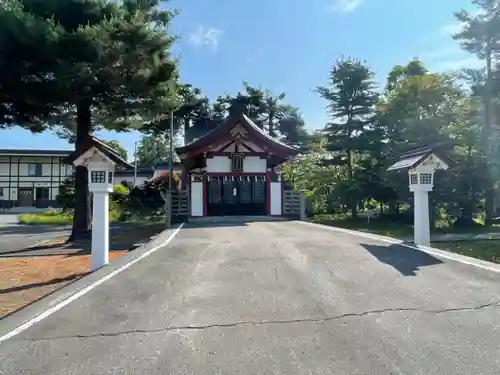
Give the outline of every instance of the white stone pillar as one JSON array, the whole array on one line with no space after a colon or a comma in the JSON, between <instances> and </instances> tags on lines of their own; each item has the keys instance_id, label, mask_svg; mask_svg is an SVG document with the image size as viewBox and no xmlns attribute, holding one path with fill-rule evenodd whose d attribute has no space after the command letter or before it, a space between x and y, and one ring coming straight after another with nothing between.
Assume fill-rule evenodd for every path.
<instances>
[{"instance_id":1,"label":"white stone pillar","mask_svg":"<svg viewBox=\"0 0 500 375\"><path fill-rule=\"evenodd\" d=\"M93 271L109 263L109 191L93 191L93 216L92 231L91 254L91 267Z\"/></svg>"},{"instance_id":2,"label":"white stone pillar","mask_svg":"<svg viewBox=\"0 0 500 375\"><path fill-rule=\"evenodd\" d=\"M428 191L421 189L416 189L413 191L414 195L414 243L418 245L430 246L430 229L429 212L429 208Z\"/></svg>"}]
</instances>

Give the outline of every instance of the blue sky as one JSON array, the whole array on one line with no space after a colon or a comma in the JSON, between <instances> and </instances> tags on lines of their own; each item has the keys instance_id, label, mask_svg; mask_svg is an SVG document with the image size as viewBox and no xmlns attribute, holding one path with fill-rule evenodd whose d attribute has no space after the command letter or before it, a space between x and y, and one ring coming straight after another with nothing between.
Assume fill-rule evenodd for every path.
<instances>
[{"instance_id":1,"label":"blue sky","mask_svg":"<svg viewBox=\"0 0 500 375\"><path fill-rule=\"evenodd\" d=\"M227 0L173 0L170 4L179 8L181 13L174 22L173 29L181 38L173 52L181 58L181 79L200 88L211 98L226 93L241 91L243 79L253 85L267 88L276 93L285 92L289 103L300 108L309 128L321 128L327 119L323 101L311 90L316 86L325 84L327 75L334 61L344 55L366 60L375 73L378 82L382 83L393 65L406 63L413 57L420 57L430 70L444 71L464 66L477 66L480 62L460 49L449 34L458 28L452 13L460 8L471 9L470 0L315 0L306 5L306 1L274 0L233 1ZM49 132L35 135L18 128L0 131L0 148L71 149L70 145ZM101 132L97 135L106 140L117 139L132 153L134 144L141 134Z\"/></svg>"}]
</instances>

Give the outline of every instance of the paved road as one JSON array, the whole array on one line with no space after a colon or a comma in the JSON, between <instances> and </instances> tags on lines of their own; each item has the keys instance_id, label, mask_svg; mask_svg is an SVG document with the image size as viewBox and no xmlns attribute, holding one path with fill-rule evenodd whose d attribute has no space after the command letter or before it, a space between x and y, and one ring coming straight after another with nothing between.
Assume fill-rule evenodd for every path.
<instances>
[{"instance_id":1,"label":"paved road","mask_svg":"<svg viewBox=\"0 0 500 375\"><path fill-rule=\"evenodd\" d=\"M0 374L72 375L77 374L204 374L304 374L435 375L500 374L500 283L498 274L398 246L292 222L272 222L209 228L186 226L171 243L21 334L0 345Z\"/></svg>"},{"instance_id":2,"label":"paved road","mask_svg":"<svg viewBox=\"0 0 500 375\"><path fill-rule=\"evenodd\" d=\"M16 251L22 250L39 242L56 238L62 237L68 234L70 228L67 226L60 226L54 227L21 225L17 224L17 215L1 214L0 217L0 257Z\"/></svg>"}]
</instances>

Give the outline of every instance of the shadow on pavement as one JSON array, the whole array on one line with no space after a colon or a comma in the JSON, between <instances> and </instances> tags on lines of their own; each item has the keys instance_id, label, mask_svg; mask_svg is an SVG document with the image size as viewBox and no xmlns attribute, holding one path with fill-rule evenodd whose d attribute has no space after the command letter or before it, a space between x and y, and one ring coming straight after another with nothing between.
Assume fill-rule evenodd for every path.
<instances>
[{"instance_id":1,"label":"shadow on pavement","mask_svg":"<svg viewBox=\"0 0 500 375\"><path fill-rule=\"evenodd\" d=\"M8 225L0 226L0 235L13 235L11 234L18 235L27 234L31 235L36 234L50 233L66 231L72 228L69 226L52 226L32 225L10 224Z\"/></svg>"},{"instance_id":2,"label":"shadow on pavement","mask_svg":"<svg viewBox=\"0 0 500 375\"><path fill-rule=\"evenodd\" d=\"M238 227L247 226L251 223L262 222L272 222L287 221L288 219L280 217L264 216L222 216L218 217L208 217L190 218L186 224L184 228L188 229L199 228L207 228L230 227Z\"/></svg>"},{"instance_id":3,"label":"shadow on pavement","mask_svg":"<svg viewBox=\"0 0 500 375\"><path fill-rule=\"evenodd\" d=\"M53 280L43 282L21 285L3 289L0 289L0 294L7 294L13 292L28 290L34 288L51 285L57 284L68 281L72 281L76 279L81 278L89 273L79 273L77 274L73 274L66 277L51 279Z\"/></svg>"},{"instance_id":4,"label":"shadow on pavement","mask_svg":"<svg viewBox=\"0 0 500 375\"><path fill-rule=\"evenodd\" d=\"M416 272L422 267L440 264L444 263L439 259L422 251L404 247L396 244L393 244L385 246L368 244L361 244L365 249L381 262L389 265L393 267L405 276L417 276Z\"/></svg>"},{"instance_id":5,"label":"shadow on pavement","mask_svg":"<svg viewBox=\"0 0 500 375\"><path fill-rule=\"evenodd\" d=\"M109 252L117 251L132 250L147 242L156 235L165 230L165 223L132 224L125 226L110 228L109 243ZM61 255L77 255L90 254L91 244L91 239L90 235L88 239L74 243L62 244L54 243L51 241L46 245L39 245L22 249L4 252L0 252L0 258L44 256ZM61 239L65 239L62 235Z\"/></svg>"}]
</instances>

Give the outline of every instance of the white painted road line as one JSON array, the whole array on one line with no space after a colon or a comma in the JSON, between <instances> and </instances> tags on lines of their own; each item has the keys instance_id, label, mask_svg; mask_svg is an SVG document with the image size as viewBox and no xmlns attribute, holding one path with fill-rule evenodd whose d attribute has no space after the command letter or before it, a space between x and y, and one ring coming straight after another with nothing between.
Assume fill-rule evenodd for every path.
<instances>
[{"instance_id":1,"label":"white painted road line","mask_svg":"<svg viewBox=\"0 0 500 375\"><path fill-rule=\"evenodd\" d=\"M421 251L428 254L442 258L459 262L465 264L484 269L493 272L500 273L500 266L493 263L457 254L456 254L430 247L418 245L410 245L400 240L368 233L336 227L333 227L320 224L301 221L295 221L295 222L307 225L314 226L324 229L345 233L376 240L398 245L415 250Z\"/></svg>"},{"instance_id":2,"label":"white painted road line","mask_svg":"<svg viewBox=\"0 0 500 375\"><path fill-rule=\"evenodd\" d=\"M79 298L83 296L108 280L119 274L153 253L170 243L184 225L182 222L175 230L164 243L154 247L131 261L77 292L41 313L30 320L27 321L4 335L0 337L0 343L1 343L21 333L37 323L48 317Z\"/></svg>"}]
</instances>

